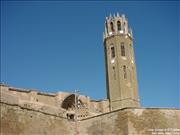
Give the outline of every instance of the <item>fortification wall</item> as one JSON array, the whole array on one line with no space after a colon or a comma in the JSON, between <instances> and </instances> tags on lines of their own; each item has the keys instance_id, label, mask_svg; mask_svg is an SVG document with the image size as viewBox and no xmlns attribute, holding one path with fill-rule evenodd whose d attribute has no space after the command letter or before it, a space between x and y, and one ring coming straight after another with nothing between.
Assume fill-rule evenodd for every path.
<instances>
[{"instance_id":1,"label":"fortification wall","mask_svg":"<svg viewBox=\"0 0 180 135\"><path fill-rule=\"evenodd\" d=\"M1 86L0 96L1 112L1 119L0 123L2 135L8 135L12 134L21 135L35 134L42 135L49 135L53 134L54 135L58 134L65 135L71 135L75 133L75 122L67 119L67 110L61 108L61 104L64 98L68 97L69 94L72 98L71 94L65 93L50 94L42 93L32 90L14 89L10 87L5 86ZM92 101L87 97L79 95L82 102L87 103L88 108L83 108L84 113L80 112L79 115L80 115L77 130L79 133L79 135L125 135L180 135L180 109L176 109L144 108L128 108L117 110L112 112L108 112L109 103L108 100L96 101ZM87 117L83 115L87 114L87 110L89 113Z\"/></svg>"},{"instance_id":2,"label":"fortification wall","mask_svg":"<svg viewBox=\"0 0 180 135\"><path fill-rule=\"evenodd\" d=\"M48 113L49 112L43 112L36 110L22 107L17 105L13 105L9 104L1 103L1 116L0 129L1 127L0 134L3 135L60 135L58 134L65 135L72 135L74 131L73 132L74 125L71 126L70 122L65 118L60 116L60 115Z\"/></svg>"},{"instance_id":3,"label":"fortification wall","mask_svg":"<svg viewBox=\"0 0 180 135\"><path fill-rule=\"evenodd\" d=\"M142 109L138 108L140 109L123 109L119 110L109 113L104 114L90 118L82 120L79 127L80 127L80 135L180 135L180 110L178 109L170 109L150 108Z\"/></svg>"},{"instance_id":4,"label":"fortification wall","mask_svg":"<svg viewBox=\"0 0 180 135\"><path fill-rule=\"evenodd\" d=\"M1 134L4 135L27 135L31 134L46 135L74 135L76 130L79 135L180 135L180 110L176 109L160 109L156 108L138 109L123 109L112 112L107 113L96 116L82 120L78 121L77 128L74 121L69 120L62 116L57 114L52 114L48 112L43 112L15 105L3 103L1 102Z\"/></svg>"},{"instance_id":5,"label":"fortification wall","mask_svg":"<svg viewBox=\"0 0 180 135\"><path fill-rule=\"evenodd\" d=\"M46 93L39 92L35 90L31 90L16 88L4 86L0 86L1 94L3 95L1 100L3 100L7 102L10 102L10 97L16 101L13 101L13 103L21 104L19 103L23 102L29 102L45 104L51 106L58 106L58 99L56 94Z\"/></svg>"},{"instance_id":6,"label":"fortification wall","mask_svg":"<svg viewBox=\"0 0 180 135\"><path fill-rule=\"evenodd\" d=\"M91 111L92 112L96 112L98 114L106 113L110 111L109 108L109 100L102 100L98 101L92 100L91 101L89 104L89 108Z\"/></svg>"},{"instance_id":7,"label":"fortification wall","mask_svg":"<svg viewBox=\"0 0 180 135\"><path fill-rule=\"evenodd\" d=\"M4 85L0 85L0 92L1 96L0 101L4 103L15 105L19 105L19 106L31 109L43 111L53 114L62 113L60 114L64 116L62 117L67 117L67 115L70 115L75 113L74 106L74 94L72 93L59 92L57 93L48 93L40 92L36 90L17 88L11 87ZM83 95L79 95L79 98L83 106L78 107L78 118L81 119L89 117L109 111L109 101L107 100L95 101L91 101L89 97ZM63 103L65 103L65 107L63 109ZM73 108L68 108L71 107Z\"/></svg>"}]
</instances>

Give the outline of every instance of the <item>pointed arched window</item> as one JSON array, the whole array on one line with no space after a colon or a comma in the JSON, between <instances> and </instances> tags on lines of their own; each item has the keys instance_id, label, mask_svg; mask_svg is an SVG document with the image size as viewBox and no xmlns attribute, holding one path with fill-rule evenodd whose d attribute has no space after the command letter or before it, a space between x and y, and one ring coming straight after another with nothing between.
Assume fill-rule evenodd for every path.
<instances>
[{"instance_id":1,"label":"pointed arched window","mask_svg":"<svg viewBox=\"0 0 180 135\"><path fill-rule=\"evenodd\" d=\"M111 31L114 32L114 29L113 22L110 23Z\"/></svg>"},{"instance_id":2,"label":"pointed arched window","mask_svg":"<svg viewBox=\"0 0 180 135\"><path fill-rule=\"evenodd\" d=\"M120 21L117 21L117 26L119 32L121 29L121 25Z\"/></svg>"}]
</instances>

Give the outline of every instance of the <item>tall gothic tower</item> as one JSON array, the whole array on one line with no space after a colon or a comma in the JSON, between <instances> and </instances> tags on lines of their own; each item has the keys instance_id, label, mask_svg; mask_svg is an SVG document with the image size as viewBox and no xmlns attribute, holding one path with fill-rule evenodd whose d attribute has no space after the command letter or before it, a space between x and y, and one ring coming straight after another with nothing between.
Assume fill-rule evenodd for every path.
<instances>
[{"instance_id":1,"label":"tall gothic tower","mask_svg":"<svg viewBox=\"0 0 180 135\"><path fill-rule=\"evenodd\" d=\"M136 68L135 60L134 57L133 42L133 38L132 31L128 26L128 22L124 15L120 16L117 12L117 16L115 15L107 17L106 16L105 27L105 32L103 33L104 47L105 54L106 70L106 78L107 92L107 96L110 102L110 111L122 108L131 107L138 107L140 106L139 101L137 85Z\"/></svg>"}]
</instances>

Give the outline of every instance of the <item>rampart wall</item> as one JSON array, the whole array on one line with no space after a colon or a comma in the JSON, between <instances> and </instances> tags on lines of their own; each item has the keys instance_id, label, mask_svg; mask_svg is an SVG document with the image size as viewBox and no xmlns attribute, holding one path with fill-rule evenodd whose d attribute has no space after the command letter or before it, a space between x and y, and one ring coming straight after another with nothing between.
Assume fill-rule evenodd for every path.
<instances>
[{"instance_id":1,"label":"rampart wall","mask_svg":"<svg viewBox=\"0 0 180 135\"><path fill-rule=\"evenodd\" d=\"M0 91L1 97L0 101L6 103L15 105L19 105L19 106L42 111L48 111L52 113L60 113L64 116L62 117L67 117L67 113L72 113L68 115L71 115L75 113L73 105L74 101L74 98L73 93L58 92L56 93L47 93L36 91L38 90L24 89L11 87L4 85L0 85ZM83 119L83 118L92 116L104 113L109 111L109 100L93 101L88 97L83 95L79 95L79 100L80 98L82 106L80 106L78 110L79 116L78 114L79 119ZM65 106L63 109L63 102ZM68 106L66 109L66 105ZM71 107L73 108L68 108Z\"/></svg>"},{"instance_id":2,"label":"rampart wall","mask_svg":"<svg viewBox=\"0 0 180 135\"><path fill-rule=\"evenodd\" d=\"M91 117L78 121L76 126L75 122L67 119L67 118L57 114L52 114L48 112L44 112L15 105L3 103L1 101L1 123L0 121L1 133L3 135L30 135L28 134L37 135L71 135L75 134L75 132L79 135L180 135L180 109L169 109L149 108L141 109L133 108L129 108L118 110L111 112Z\"/></svg>"},{"instance_id":3,"label":"rampart wall","mask_svg":"<svg viewBox=\"0 0 180 135\"><path fill-rule=\"evenodd\" d=\"M58 94L50 93L46 93L40 92L36 90L32 90L17 88L9 87L5 86L1 86L1 94L5 95L1 98L4 100L8 100L9 102L9 98L7 97L14 97L12 98L18 100L18 102L30 102L44 104L52 106L58 106L58 101L64 100L60 98L64 98L63 97L59 95L61 94L56 93ZM62 96L65 96L66 92L65 94Z\"/></svg>"},{"instance_id":4,"label":"rampart wall","mask_svg":"<svg viewBox=\"0 0 180 135\"><path fill-rule=\"evenodd\" d=\"M30 135L28 134L37 135L72 135L76 133L80 135L180 135L180 109L166 108L126 108L118 110L111 112L106 112L109 104L107 100L97 101L91 101L85 97L81 98L84 103L87 99L88 108L88 112L92 114L87 117L81 117L75 125L75 120L67 118L67 110L63 109L60 107L64 97L68 96L67 92L63 95L62 93L54 94L39 93L39 92L32 90L26 90L14 89L10 87L5 86L1 86L0 100L1 110L0 133L3 135Z\"/></svg>"},{"instance_id":5,"label":"rampart wall","mask_svg":"<svg viewBox=\"0 0 180 135\"><path fill-rule=\"evenodd\" d=\"M55 113L53 114L47 111L44 111L36 110L20 106L17 105L7 104L1 102L1 116L0 129L1 127L0 134L3 135L57 135L61 134L62 135L72 135L73 133L73 131L74 125L71 126L70 122L65 118Z\"/></svg>"},{"instance_id":6,"label":"rampart wall","mask_svg":"<svg viewBox=\"0 0 180 135\"><path fill-rule=\"evenodd\" d=\"M82 120L81 119L80 126L80 135L180 135L180 109L154 108L124 108L126 109L122 109L107 113L96 116Z\"/></svg>"}]
</instances>

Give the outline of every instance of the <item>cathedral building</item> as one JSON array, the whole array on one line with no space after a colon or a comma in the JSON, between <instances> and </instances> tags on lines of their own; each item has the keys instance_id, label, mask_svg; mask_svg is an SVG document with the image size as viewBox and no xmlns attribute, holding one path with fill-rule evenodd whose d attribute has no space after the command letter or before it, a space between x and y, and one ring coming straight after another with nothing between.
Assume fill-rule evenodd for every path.
<instances>
[{"instance_id":1,"label":"cathedral building","mask_svg":"<svg viewBox=\"0 0 180 135\"><path fill-rule=\"evenodd\" d=\"M105 22L105 27L103 35L104 52L105 60L105 68L107 92L107 99L101 100L92 100L90 97L78 94L77 92L73 93L60 92L54 93L46 93L31 89L16 88L3 84L0 85L0 101L1 109L0 134L3 135L59 135L150 135L154 134L173 135L180 135L180 110L177 108L141 108L138 92L138 86L134 51L133 36L132 31L129 27L125 15L117 13L116 15L106 17Z\"/></svg>"}]
</instances>

